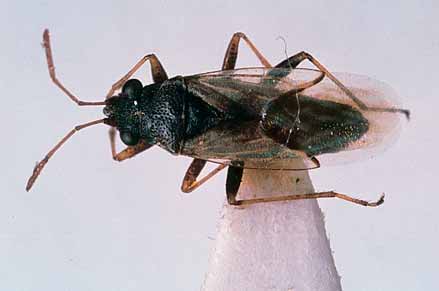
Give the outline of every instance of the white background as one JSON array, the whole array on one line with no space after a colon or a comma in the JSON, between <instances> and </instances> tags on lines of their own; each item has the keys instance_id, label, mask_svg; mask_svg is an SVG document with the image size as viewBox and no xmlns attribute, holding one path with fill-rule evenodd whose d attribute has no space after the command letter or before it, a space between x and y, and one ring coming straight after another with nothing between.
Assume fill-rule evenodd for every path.
<instances>
[{"instance_id":1,"label":"white background","mask_svg":"<svg viewBox=\"0 0 439 291\"><path fill-rule=\"evenodd\" d=\"M192 195L180 194L179 186L190 159L170 155L156 147L127 162L117 163L111 160L106 127L102 125L80 132L52 159L30 193L24 191L25 183L34 165L57 140L75 125L101 116L101 108L78 108L50 82L40 42L43 29L50 28L59 78L84 100L101 100L111 84L129 69L143 55L155 51L170 76L219 69L229 39L235 30L245 32L273 64L284 59L284 46L276 37L283 36L287 42L289 55L306 49L332 70L359 73L382 80L394 87L406 107L412 111L412 120L404 129L397 144L372 160L335 167L327 167L311 172L317 190L333 189L366 199L374 199L384 190L387 195L386 203L378 209L368 209L335 200L321 201L326 217L327 229L344 289L350 291L373 290L438 290L437 271L439 236L439 198L436 181L438 177L438 124L439 6L436 1L214 1L153 1L79 1L2 1L0 16L1 45L0 50L1 127L0 224L0 290L197 290L201 285L208 263L209 250L214 244L216 225L224 199L224 172ZM256 65L256 58L242 45L238 65Z\"/></svg>"}]
</instances>

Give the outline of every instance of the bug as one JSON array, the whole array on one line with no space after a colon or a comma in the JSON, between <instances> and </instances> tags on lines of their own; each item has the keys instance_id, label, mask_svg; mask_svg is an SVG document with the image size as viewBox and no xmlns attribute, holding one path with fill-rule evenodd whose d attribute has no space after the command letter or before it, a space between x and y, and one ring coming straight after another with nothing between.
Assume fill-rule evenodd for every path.
<instances>
[{"instance_id":1,"label":"bug","mask_svg":"<svg viewBox=\"0 0 439 291\"><path fill-rule=\"evenodd\" d=\"M186 173L181 188L183 192L191 192L223 169L228 168L226 183L226 193L229 204L240 205L262 202L329 197L335 197L366 206L377 206L383 202L384 195L375 202L368 202L334 191L244 200L238 200L237 195L244 169L289 170L303 170L320 167L319 157L332 156L348 152L376 148L397 131L400 119L409 118L409 110L398 108L388 96L388 88L377 82L362 76L332 73L310 54L304 51L290 57L273 67L244 33L237 32L233 35L227 48L221 70L189 76L168 77L158 58L153 54L146 55L126 74L110 88L104 101L92 102L81 100L71 93L56 77L48 29L43 32L43 44L52 81L79 106L104 106L103 113L107 117L75 126L57 143L35 167L26 187L28 192L46 164L56 151L76 132L85 128L102 123L110 126L109 134L112 157L118 162L131 158L156 144L172 154L191 156L193 160ZM245 42L261 63L262 67L235 69L240 39ZM130 77L146 63L150 62L153 84L144 86L139 80ZM202 178L197 179L207 162L218 163L217 167ZM127 147L120 152L116 151L116 130L120 133L120 138ZM297 68L299 64L307 59L316 69ZM304 160L302 168L289 166L289 161Z\"/></svg>"}]
</instances>

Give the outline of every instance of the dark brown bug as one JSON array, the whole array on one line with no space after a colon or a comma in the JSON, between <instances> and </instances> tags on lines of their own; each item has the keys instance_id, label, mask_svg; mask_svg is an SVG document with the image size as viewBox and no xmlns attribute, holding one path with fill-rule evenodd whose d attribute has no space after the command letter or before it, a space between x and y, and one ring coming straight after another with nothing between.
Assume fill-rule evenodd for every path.
<instances>
[{"instance_id":1,"label":"dark brown bug","mask_svg":"<svg viewBox=\"0 0 439 291\"><path fill-rule=\"evenodd\" d=\"M224 168L228 167L226 190L228 201L233 206L261 202L328 197L336 197L366 206L377 206L383 202L383 196L376 202L368 202L331 191L325 192L246 200L236 200L244 168L275 170L302 170L320 167L318 156L323 158L362 150L373 150L387 144L398 130L401 116L409 117L409 111L397 107L391 99L393 92L383 84L365 77L349 74L333 74L307 52L301 52L273 66L266 59L243 33L235 33L230 42L220 71L187 76L179 76L169 79L162 65L154 54L146 55L124 76L111 87L104 102L83 102L68 91L56 78L48 30L44 30L43 38L50 76L56 85L80 106L93 105L104 105L105 118L78 125L62 138L35 167L26 187L28 191L52 155L77 131L96 124L104 123L110 126L111 152L115 160L122 161L132 157L154 145L158 145L173 154L190 156L194 158L183 180L182 191L191 192ZM239 43L242 38L259 59L263 67L235 69ZM138 79L129 79L148 60L150 64L154 83L145 87ZM217 167L201 179L196 180L207 162L219 163ZM116 128L127 147L120 152L116 151L115 138ZM296 68L304 60L310 61L317 69ZM303 160L303 167L295 169L290 161Z\"/></svg>"}]
</instances>

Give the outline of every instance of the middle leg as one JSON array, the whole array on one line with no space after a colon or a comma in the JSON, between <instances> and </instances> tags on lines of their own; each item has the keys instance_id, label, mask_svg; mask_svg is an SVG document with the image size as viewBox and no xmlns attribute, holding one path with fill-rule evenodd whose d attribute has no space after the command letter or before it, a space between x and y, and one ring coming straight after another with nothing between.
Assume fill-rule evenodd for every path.
<instances>
[{"instance_id":1,"label":"middle leg","mask_svg":"<svg viewBox=\"0 0 439 291\"><path fill-rule=\"evenodd\" d=\"M259 51L256 47L248 38L244 33L240 32L236 32L232 37L227 48L222 67L222 70L233 70L236 64L238 53L239 44L241 37L245 41L252 51L257 57L263 66L267 68L271 68L272 66L268 61Z\"/></svg>"},{"instance_id":2,"label":"middle leg","mask_svg":"<svg viewBox=\"0 0 439 291\"><path fill-rule=\"evenodd\" d=\"M188 193L193 191L222 170L227 166L222 163L214 169L205 176L199 180L197 180L198 177L205 165L207 161L199 159L194 159L186 172L181 188L182 192Z\"/></svg>"},{"instance_id":3,"label":"middle leg","mask_svg":"<svg viewBox=\"0 0 439 291\"><path fill-rule=\"evenodd\" d=\"M260 61L263 66L267 68L271 68L272 66L268 61L259 51L255 46L248 38L244 33L236 32L232 37L227 48L222 66L222 70L234 70L237 60L239 43L241 38L244 40ZM196 180L206 163L206 160L197 159L195 158L187 170L181 187L182 191L187 193L194 190L200 186L210 178L226 167L225 165L221 165L216 168L209 173L204 177L198 181ZM239 188L239 183L237 187Z\"/></svg>"}]
</instances>

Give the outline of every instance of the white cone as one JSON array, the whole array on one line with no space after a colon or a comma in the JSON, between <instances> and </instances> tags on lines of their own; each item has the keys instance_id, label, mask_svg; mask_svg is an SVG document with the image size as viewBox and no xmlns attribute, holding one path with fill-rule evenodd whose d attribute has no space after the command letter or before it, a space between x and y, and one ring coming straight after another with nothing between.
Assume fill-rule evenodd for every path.
<instances>
[{"instance_id":1,"label":"white cone","mask_svg":"<svg viewBox=\"0 0 439 291\"><path fill-rule=\"evenodd\" d=\"M216 240L216 245L210 258L210 265L202 290L208 291L221 290L231 291L236 290L249 290L254 291L261 290L328 291L341 291L340 278L337 273L324 226L323 215L315 199L293 201L261 203L240 207L225 205L219 225L219 230ZM307 172L303 171L273 171L245 170L239 196L243 198L274 196L281 194L310 193L314 190Z\"/></svg>"}]
</instances>

